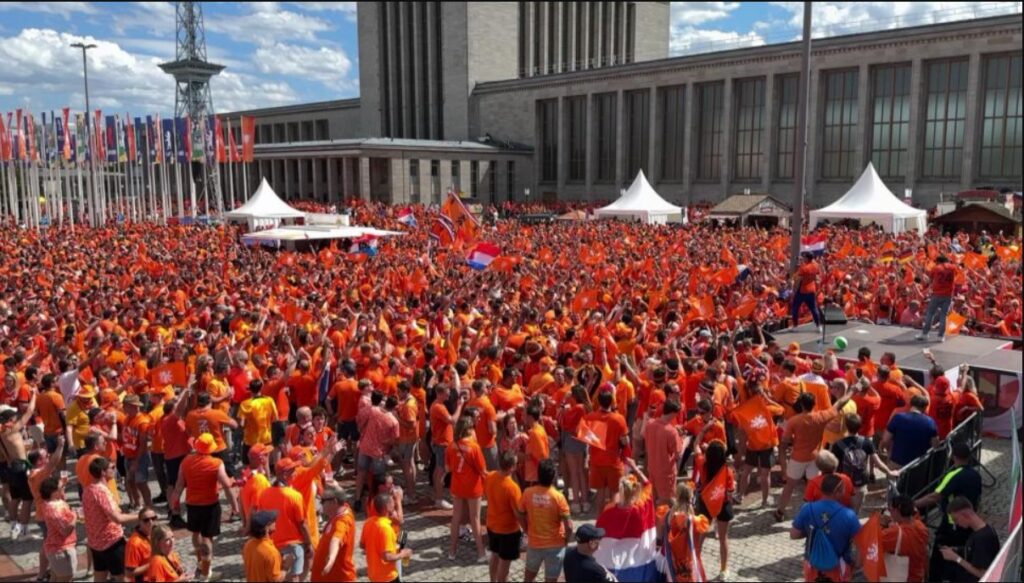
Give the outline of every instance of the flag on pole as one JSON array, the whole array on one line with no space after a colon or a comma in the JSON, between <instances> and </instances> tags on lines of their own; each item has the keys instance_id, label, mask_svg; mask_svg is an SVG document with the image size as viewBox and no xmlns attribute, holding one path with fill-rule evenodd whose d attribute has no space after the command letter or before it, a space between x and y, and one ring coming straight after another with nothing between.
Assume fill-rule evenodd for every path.
<instances>
[{"instance_id":1,"label":"flag on pole","mask_svg":"<svg viewBox=\"0 0 1024 583\"><path fill-rule=\"evenodd\" d=\"M874 512L855 537L855 541L866 581L879 581L887 575L884 558L885 554L882 538L882 531L879 512Z\"/></svg>"},{"instance_id":2,"label":"flag on pole","mask_svg":"<svg viewBox=\"0 0 1024 583\"><path fill-rule=\"evenodd\" d=\"M93 157L92 159L99 163L105 161L107 156L106 151L105 133L103 129L103 118L101 110L95 110L94 114L93 135L91 139L95 139L95 146L90 148L91 153Z\"/></svg>"},{"instance_id":3,"label":"flag on pole","mask_svg":"<svg viewBox=\"0 0 1024 583\"><path fill-rule=\"evenodd\" d=\"M22 161L26 160L27 156L24 133L22 124L23 116L22 111L19 107L16 111L16 124L14 127L14 136L16 151L16 156L18 160Z\"/></svg>"},{"instance_id":4,"label":"flag on pole","mask_svg":"<svg viewBox=\"0 0 1024 583\"><path fill-rule=\"evenodd\" d=\"M606 422L598 420L592 420L583 419L579 422L576 438L592 447L603 450L605 449L605 442L608 427Z\"/></svg>"},{"instance_id":5,"label":"flag on pole","mask_svg":"<svg viewBox=\"0 0 1024 583\"><path fill-rule=\"evenodd\" d=\"M4 123L2 114L0 116L0 161L6 162L11 160L11 145L10 136ZM11 115L8 112L8 117Z\"/></svg>"},{"instance_id":6,"label":"flag on pole","mask_svg":"<svg viewBox=\"0 0 1024 583\"><path fill-rule=\"evenodd\" d=\"M191 153L190 158L193 162L206 163L205 154L206 150L205 145L205 131L202 120L190 120L191 127L190 138Z\"/></svg>"},{"instance_id":7,"label":"flag on pole","mask_svg":"<svg viewBox=\"0 0 1024 583\"><path fill-rule=\"evenodd\" d=\"M255 126L255 117L251 116L241 116L242 162L252 162L254 158Z\"/></svg>"},{"instance_id":8,"label":"flag on pole","mask_svg":"<svg viewBox=\"0 0 1024 583\"><path fill-rule=\"evenodd\" d=\"M826 249L827 237L823 232L802 237L801 240L801 253L808 252L815 256L819 256L823 255Z\"/></svg>"},{"instance_id":9,"label":"flag on pole","mask_svg":"<svg viewBox=\"0 0 1024 583\"><path fill-rule=\"evenodd\" d=\"M219 163L226 163L228 160L225 145L225 141L223 137L224 131L222 121L220 117L215 117L214 119L215 127L214 138L216 142L215 146L216 156L216 161Z\"/></svg>"},{"instance_id":10,"label":"flag on pole","mask_svg":"<svg viewBox=\"0 0 1024 583\"><path fill-rule=\"evenodd\" d=\"M215 156L216 137L215 124L215 116L210 115L206 117L206 122L204 135L205 139L204 143L205 153L204 161L214 162Z\"/></svg>"},{"instance_id":11,"label":"flag on pole","mask_svg":"<svg viewBox=\"0 0 1024 583\"><path fill-rule=\"evenodd\" d=\"M61 146L62 154L64 159L70 161L72 160L71 136L70 127L70 108L65 107L62 111L63 119L63 126L64 130L63 135L64 140Z\"/></svg>"},{"instance_id":12,"label":"flag on pole","mask_svg":"<svg viewBox=\"0 0 1024 583\"><path fill-rule=\"evenodd\" d=\"M89 146L89 141L86 135L86 114L76 114L75 121L75 125L76 141L74 155L75 161L85 164L87 159Z\"/></svg>"},{"instance_id":13,"label":"flag on pole","mask_svg":"<svg viewBox=\"0 0 1024 583\"><path fill-rule=\"evenodd\" d=\"M233 163L238 163L242 162L242 154L236 142L234 133L231 128L230 124L230 120L228 120L227 125L230 156L230 161Z\"/></svg>"},{"instance_id":14,"label":"flag on pole","mask_svg":"<svg viewBox=\"0 0 1024 583\"><path fill-rule=\"evenodd\" d=\"M116 141L117 157L116 161L120 163L128 160L126 147L125 144L125 122L121 119L119 115L115 115L115 129Z\"/></svg>"},{"instance_id":15,"label":"flag on pole","mask_svg":"<svg viewBox=\"0 0 1024 583\"><path fill-rule=\"evenodd\" d=\"M118 162L118 157L116 131L116 125L117 127L115 116L106 116L105 135L106 158L107 162L114 163Z\"/></svg>"},{"instance_id":16,"label":"flag on pole","mask_svg":"<svg viewBox=\"0 0 1024 583\"><path fill-rule=\"evenodd\" d=\"M191 150L189 144L189 134L190 126L187 116L175 118L174 133L174 137L176 145L176 157L177 163L183 164L189 160L191 156Z\"/></svg>"},{"instance_id":17,"label":"flag on pole","mask_svg":"<svg viewBox=\"0 0 1024 583\"><path fill-rule=\"evenodd\" d=\"M30 112L26 118L27 145L28 149L28 158L30 162L35 162L39 161L39 156L37 146L37 141L35 138L35 129L34 117Z\"/></svg>"},{"instance_id":18,"label":"flag on pole","mask_svg":"<svg viewBox=\"0 0 1024 583\"><path fill-rule=\"evenodd\" d=\"M136 128L141 127L141 120L135 117L134 124L132 122L132 118L126 114L126 138L127 157L128 161L133 162L137 161L138 155Z\"/></svg>"},{"instance_id":19,"label":"flag on pole","mask_svg":"<svg viewBox=\"0 0 1024 583\"><path fill-rule=\"evenodd\" d=\"M177 150L175 137L176 133L176 119L160 119L161 127L161 145L164 161L172 164L176 164L178 160Z\"/></svg>"}]
</instances>

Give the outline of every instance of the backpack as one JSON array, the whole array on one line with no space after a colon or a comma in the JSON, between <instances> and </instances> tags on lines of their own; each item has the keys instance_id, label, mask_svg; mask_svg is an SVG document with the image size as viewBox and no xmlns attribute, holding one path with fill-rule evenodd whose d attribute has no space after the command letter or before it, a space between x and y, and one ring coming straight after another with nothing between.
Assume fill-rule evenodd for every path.
<instances>
[{"instance_id":1,"label":"backpack","mask_svg":"<svg viewBox=\"0 0 1024 583\"><path fill-rule=\"evenodd\" d=\"M836 568L839 564L840 558L827 534L826 528L834 516L830 516L820 528L814 524L810 525L811 531L806 543L804 557L811 566L820 572L826 572ZM812 520L816 521L817 514L814 510L813 503L811 503Z\"/></svg>"},{"instance_id":2,"label":"backpack","mask_svg":"<svg viewBox=\"0 0 1024 583\"><path fill-rule=\"evenodd\" d=\"M867 470L868 462L868 455L862 446L861 437L854 441L854 442L843 447L843 453L839 461L838 471L848 476L856 487L865 486L868 482Z\"/></svg>"}]
</instances>

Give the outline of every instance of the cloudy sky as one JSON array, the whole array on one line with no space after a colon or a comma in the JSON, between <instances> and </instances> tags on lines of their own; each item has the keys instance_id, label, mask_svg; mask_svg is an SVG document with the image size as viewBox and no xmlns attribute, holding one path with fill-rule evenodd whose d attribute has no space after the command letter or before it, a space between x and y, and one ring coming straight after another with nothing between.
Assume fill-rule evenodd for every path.
<instances>
[{"instance_id":1,"label":"cloudy sky","mask_svg":"<svg viewBox=\"0 0 1024 583\"><path fill-rule=\"evenodd\" d=\"M20 107L38 112L69 106L76 110L84 109L80 50L68 47L75 42L91 42L99 46L89 53L91 107L114 112L169 114L173 108L173 81L156 66L174 58L175 20L174 2L19 2L0 5L0 112ZM355 2L264 2L260 3L203 3L209 59L228 68L213 81L213 99L218 112L358 96L358 49ZM800 36L801 2L672 2L670 52L680 54L789 41ZM1020 10L1020 2L815 2L815 36L824 36L945 20L955 20Z\"/></svg>"}]
</instances>

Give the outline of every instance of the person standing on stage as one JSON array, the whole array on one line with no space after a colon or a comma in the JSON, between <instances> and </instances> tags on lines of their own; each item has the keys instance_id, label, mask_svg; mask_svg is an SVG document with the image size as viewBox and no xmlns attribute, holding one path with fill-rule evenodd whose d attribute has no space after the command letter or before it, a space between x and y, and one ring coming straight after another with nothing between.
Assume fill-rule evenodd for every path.
<instances>
[{"instance_id":1,"label":"person standing on stage","mask_svg":"<svg viewBox=\"0 0 1024 583\"><path fill-rule=\"evenodd\" d=\"M792 306L792 327L798 326L801 306L806 304L812 316L819 333L823 332L821 315L817 302L817 281L820 271L819 267L811 253L805 252L800 255L803 263L794 273L794 288Z\"/></svg>"},{"instance_id":2,"label":"person standing on stage","mask_svg":"<svg viewBox=\"0 0 1024 583\"><path fill-rule=\"evenodd\" d=\"M944 341L946 329L946 320L950 308L956 275L956 269L945 255L936 258L935 265L929 274L932 295L926 308L922 329L916 337L917 340L926 340L931 329L937 320L938 326L937 332L939 342Z\"/></svg>"}]
</instances>

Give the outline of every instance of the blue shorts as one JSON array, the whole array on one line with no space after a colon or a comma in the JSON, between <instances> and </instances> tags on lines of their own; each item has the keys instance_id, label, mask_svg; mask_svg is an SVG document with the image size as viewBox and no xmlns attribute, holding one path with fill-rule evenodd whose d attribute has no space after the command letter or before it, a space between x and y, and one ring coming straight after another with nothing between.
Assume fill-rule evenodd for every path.
<instances>
[{"instance_id":1,"label":"blue shorts","mask_svg":"<svg viewBox=\"0 0 1024 583\"><path fill-rule=\"evenodd\" d=\"M447 446L441 445L431 444L431 449L436 461L436 466L442 472L446 472L446 466L445 457Z\"/></svg>"},{"instance_id":2,"label":"blue shorts","mask_svg":"<svg viewBox=\"0 0 1024 583\"><path fill-rule=\"evenodd\" d=\"M284 574L296 577L301 576L304 570L304 562L305 558L304 553L304 549L301 544L296 543L284 546L280 551L282 559L286 556L290 555L294 556L294 560L290 569Z\"/></svg>"},{"instance_id":3,"label":"blue shorts","mask_svg":"<svg viewBox=\"0 0 1024 583\"><path fill-rule=\"evenodd\" d=\"M143 484L149 481L150 475L150 467L152 462L150 453L148 452L138 458L138 467L134 476L134 483L139 484ZM126 458L126 469L129 469L134 461L132 458Z\"/></svg>"},{"instance_id":4,"label":"blue shorts","mask_svg":"<svg viewBox=\"0 0 1024 583\"><path fill-rule=\"evenodd\" d=\"M564 557L565 559L565 547L539 549L529 548L527 549L525 570L534 573L539 573L542 562L544 565L544 573L545 579L552 580L556 580L562 572Z\"/></svg>"}]
</instances>

